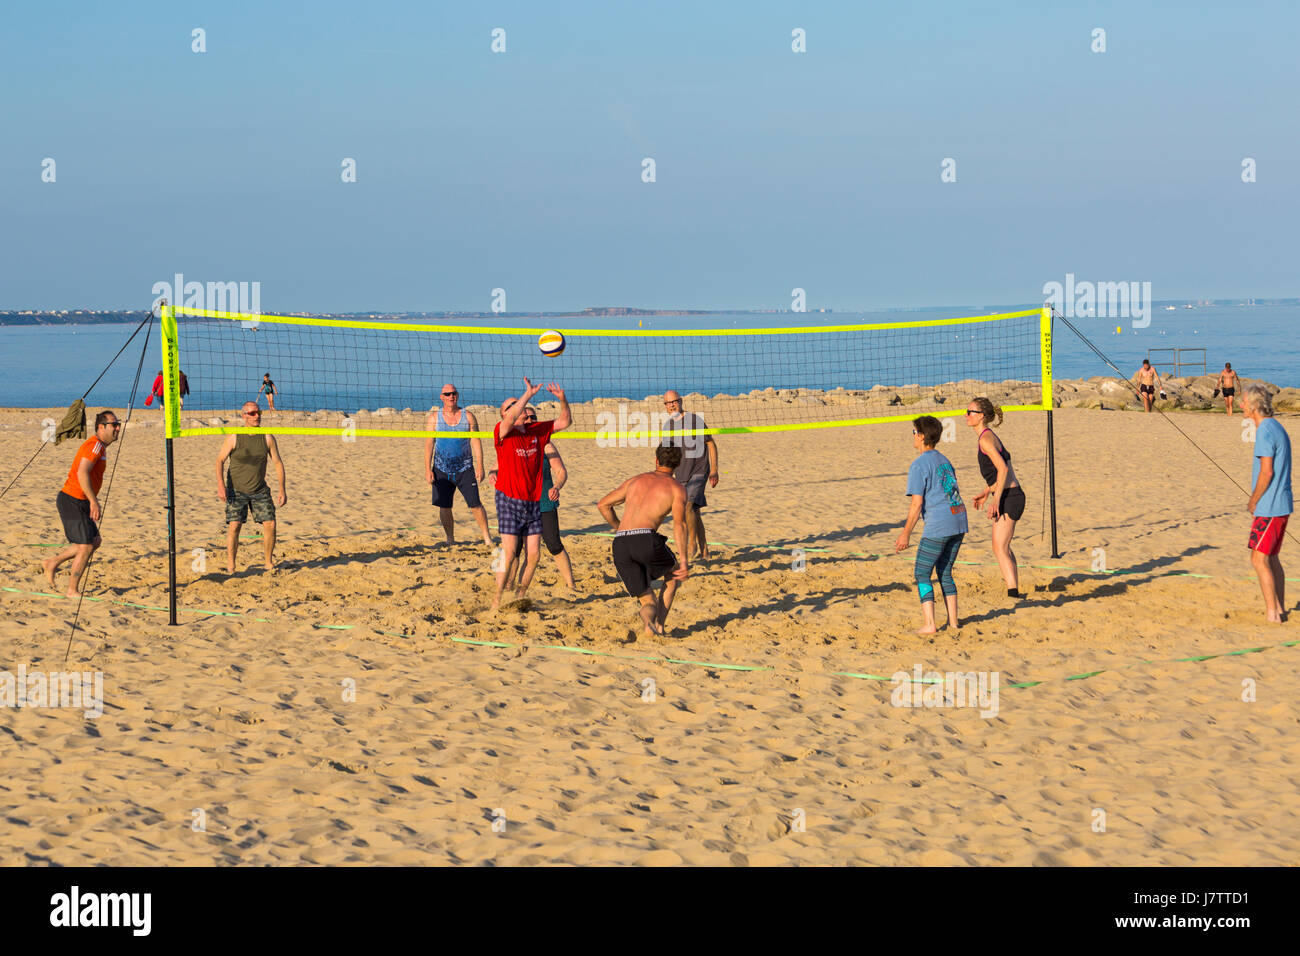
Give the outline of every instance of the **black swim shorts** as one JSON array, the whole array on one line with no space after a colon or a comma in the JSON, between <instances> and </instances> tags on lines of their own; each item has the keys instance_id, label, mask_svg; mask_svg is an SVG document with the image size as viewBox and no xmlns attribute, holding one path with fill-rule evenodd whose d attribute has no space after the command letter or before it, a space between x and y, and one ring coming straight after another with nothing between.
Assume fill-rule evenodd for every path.
<instances>
[{"instance_id":1,"label":"black swim shorts","mask_svg":"<svg viewBox=\"0 0 1300 956\"><path fill-rule=\"evenodd\" d=\"M89 500L76 498L60 490L57 496L56 504L69 544L91 544L101 536L96 524L91 518Z\"/></svg>"},{"instance_id":2,"label":"black swim shorts","mask_svg":"<svg viewBox=\"0 0 1300 956\"><path fill-rule=\"evenodd\" d=\"M1021 487L1004 488L999 505L999 514L1006 515L1016 521L1020 520L1026 507L1026 497Z\"/></svg>"},{"instance_id":3,"label":"black swim shorts","mask_svg":"<svg viewBox=\"0 0 1300 956\"><path fill-rule=\"evenodd\" d=\"M455 490L459 489L467 505L471 508L481 507L481 501L478 486L473 467L466 468L453 477L434 467L433 500L434 506L440 508L451 508L454 502Z\"/></svg>"},{"instance_id":4,"label":"black swim shorts","mask_svg":"<svg viewBox=\"0 0 1300 956\"><path fill-rule=\"evenodd\" d=\"M612 554L615 568L630 596L638 599L650 590L650 582L670 575L677 565L677 560L666 544L666 537L650 529L635 529L627 531L617 531L612 547Z\"/></svg>"}]
</instances>

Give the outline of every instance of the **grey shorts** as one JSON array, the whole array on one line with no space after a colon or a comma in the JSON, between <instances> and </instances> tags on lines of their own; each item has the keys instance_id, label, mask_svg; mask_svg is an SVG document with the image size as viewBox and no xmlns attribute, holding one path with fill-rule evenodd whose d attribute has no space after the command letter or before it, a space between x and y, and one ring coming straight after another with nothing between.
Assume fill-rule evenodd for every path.
<instances>
[{"instance_id":1,"label":"grey shorts","mask_svg":"<svg viewBox=\"0 0 1300 956\"><path fill-rule=\"evenodd\" d=\"M690 478L685 484L687 501L698 509L706 506L705 488L707 487L708 476L706 474Z\"/></svg>"}]
</instances>

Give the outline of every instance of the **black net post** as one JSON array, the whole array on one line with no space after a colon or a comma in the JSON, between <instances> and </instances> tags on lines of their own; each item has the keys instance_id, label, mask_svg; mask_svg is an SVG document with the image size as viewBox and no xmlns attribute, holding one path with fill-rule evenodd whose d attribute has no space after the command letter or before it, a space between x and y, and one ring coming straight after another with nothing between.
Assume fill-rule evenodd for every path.
<instances>
[{"instance_id":1,"label":"black net post","mask_svg":"<svg viewBox=\"0 0 1300 956\"><path fill-rule=\"evenodd\" d=\"M173 440L169 438L165 440L166 446L167 510L168 535L169 585L169 625L174 626L178 624L177 617L176 552L174 482Z\"/></svg>"}]
</instances>

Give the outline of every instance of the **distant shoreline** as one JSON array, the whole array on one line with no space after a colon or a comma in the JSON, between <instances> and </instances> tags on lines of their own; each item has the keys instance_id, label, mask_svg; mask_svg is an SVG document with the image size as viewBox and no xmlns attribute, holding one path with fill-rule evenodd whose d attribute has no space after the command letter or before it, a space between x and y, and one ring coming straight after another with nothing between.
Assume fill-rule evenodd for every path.
<instances>
[{"instance_id":1,"label":"distant shoreline","mask_svg":"<svg viewBox=\"0 0 1300 956\"><path fill-rule=\"evenodd\" d=\"M851 315L868 313L879 314L947 310L977 314L993 309L1013 311L1038 307L1038 303L1030 304L987 306L934 306L864 309L823 309L797 312L787 309L648 309L626 306L591 307L575 311L517 312L410 311L398 312L364 311L340 312L282 313L266 310L265 314L308 315L337 318L386 320L419 318L444 320L467 319L518 319L652 317L675 317L722 314L774 315L781 314L808 316L827 314ZM0 310L0 327L118 324L138 323L148 315L147 310ZM1173 306L1190 311L1200 308L1259 308L1300 306L1300 298L1254 299L1248 304L1240 298L1195 300L1177 299L1153 301L1152 307L1158 309Z\"/></svg>"}]
</instances>

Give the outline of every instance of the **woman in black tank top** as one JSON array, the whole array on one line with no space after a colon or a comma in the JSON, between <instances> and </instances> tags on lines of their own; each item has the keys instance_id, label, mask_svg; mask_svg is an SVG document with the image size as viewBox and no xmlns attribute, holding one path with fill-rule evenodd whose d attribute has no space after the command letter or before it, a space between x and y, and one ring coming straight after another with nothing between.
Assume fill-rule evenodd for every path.
<instances>
[{"instance_id":1,"label":"woman in black tank top","mask_svg":"<svg viewBox=\"0 0 1300 956\"><path fill-rule=\"evenodd\" d=\"M1011 465L1011 456L995 433L988 427L990 423L1002 424L1002 411L987 398L977 397L968 402L965 421L977 433L977 462L987 488L972 500L973 510L980 510L988 499L987 515L993 521L992 536L993 552L1001 570L1009 597L1021 597L1018 587L1018 564L1010 545L1015 525L1024 512L1025 497Z\"/></svg>"}]
</instances>

